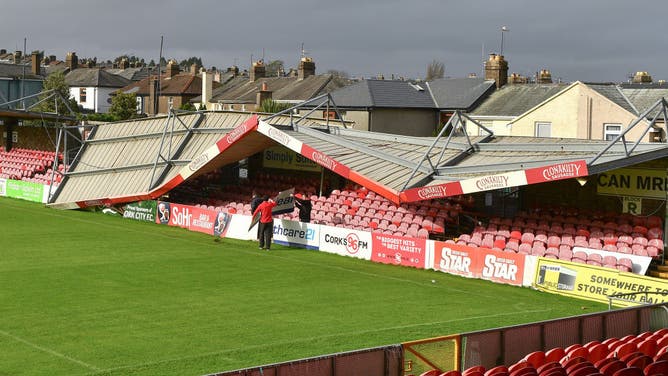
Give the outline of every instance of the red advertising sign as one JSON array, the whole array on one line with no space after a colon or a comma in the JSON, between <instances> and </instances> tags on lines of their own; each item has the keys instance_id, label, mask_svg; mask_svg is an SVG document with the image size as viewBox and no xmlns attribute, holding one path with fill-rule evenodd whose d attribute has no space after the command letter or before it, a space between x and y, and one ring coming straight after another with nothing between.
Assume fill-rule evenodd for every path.
<instances>
[{"instance_id":1,"label":"red advertising sign","mask_svg":"<svg viewBox=\"0 0 668 376\"><path fill-rule=\"evenodd\" d=\"M236 141L257 128L258 122L257 115L254 115L243 123L234 128L224 137L217 141L217 145L220 153L225 150Z\"/></svg>"},{"instance_id":2,"label":"red advertising sign","mask_svg":"<svg viewBox=\"0 0 668 376\"><path fill-rule=\"evenodd\" d=\"M350 168L342 164L334 159L323 153L303 143L302 147L301 154L320 165L348 179L350 172Z\"/></svg>"},{"instance_id":3,"label":"red advertising sign","mask_svg":"<svg viewBox=\"0 0 668 376\"><path fill-rule=\"evenodd\" d=\"M407 202L411 202L452 196L464 194L460 182L450 182L450 183L428 186L417 188L412 188L402 192L402 201Z\"/></svg>"},{"instance_id":4,"label":"red advertising sign","mask_svg":"<svg viewBox=\"0 0 668 376\"><path fill-rule=\"evenodd\" d=\"M579 177L588 175L588 171L586 161L581 160L569 162L529 169L525 171L528 184L532 184Z\"/></svg>"},{"instance_id":5,"label":"red advertising sign","mask_svg":"<svg viewBox=\"0 0 668 376\"><path fill-rule=\"evenodd\" d=\"M156 223L179 227L216 236L224 237L227 231L227 228L231 219L231 215L227 213L221 213L206 209L161 201L157 203Z\"/></svg>"},{"instance_id":6,"label":"red advertising sign","mask_svg":"<svg viewBox=\"0 0 668 376\"><path fill-rule=\"evenodd\" d=\"M524 270L525 255L509 252L505 252L446 243L442 242L434 242L434 268L439 271L463 276L488 280L500 283L515 285L522 285Z\"/></svg>"},{"instance_id":7,"label":"red advertising sign","mask_svg":"<svg viewBox=\"0 0 668 376\"><path fill-rule=\"evenodd\" d=\"M425 258L426 244L426 239L422 239L389 235L374 233L372 239L372 251L371 260L375 262L421 268L426 268Z\"/></svg>"}]
</instances>

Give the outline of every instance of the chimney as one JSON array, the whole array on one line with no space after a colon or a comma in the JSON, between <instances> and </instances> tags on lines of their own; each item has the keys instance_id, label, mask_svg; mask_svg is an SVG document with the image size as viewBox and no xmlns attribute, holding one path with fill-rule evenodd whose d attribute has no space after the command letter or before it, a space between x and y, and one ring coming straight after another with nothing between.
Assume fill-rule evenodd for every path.
<instances>
[{"instance_id":1,"label":"chimney","mask_svg":"<svg viewBox=\"0 0 668 376\"><path fill-rule=\"evenodd\" d=\"M506 84L508 80L508 63L504 59L503 55L498 55L491 53L489 59L485 63L485 79L490 80L495 80L497 89L500 88Z\"/></svg>"},{"instance_id":2,"label":"chimney","mask_svg":"<svg viewBox=\"0 0 668 376\"><path fill-rule=\"evenodd\" d=\"M190 74L193 75L197 75L199 72L199 66L195 63L193 63L190 68Z\"/></svg>"},{"instance_id":3,"label":"chimney","mask_svg":"<svg viewBox=\"0 0 668 376\"><path fill-rule=\"evenodd\" d=\"M56 60L56 55L49 55L49 62L55 62Z\"/></svg>"},{"instance_id":4,"label":"chimney","mask_svg":"<svg viewBox=\"0 0 668 376\"><path fill-rule=\"evenodd\" d=\"M517 73L513 73L510 75L509 82L511 84L525 84L528 82L527 78Z\"/></svg>"},{"instance_id":5,"label":"chimney","mask_svg":"<svg viewBox=\"0 0 668 376\"><path fill-rule=\"evenodd\" d=\"M652 77L645 71L639 71L637 72L636 72L632 80L633 83L652 83Z\"/></svg>"},{"instance_id":6,"label":"chimney","mask_svg":"<svg viewBox=\"0 0 668 376\"><path fill-rule=\"evenodd\" d=\"M149 93L148 102L146 108L148 114L153 115L157 114L158 110L158 105L159 99L157 95L157 90L159 83L157 77L151 77L149 80Z\"/></svg>"},{"instance_id":7,"label":"chimney","mask_svg":"<svg viewBox=\"0 0 668 376\"><path fill-rule=\"evenodd\" d=\"M0 49L0 55L4 55L7 54L7 50L5 49Z\"/></svg>"},{"instance_id":8,"label":"chimney","mask_svg":"<svg viewBox=\"0 0 668 376\"><path fill-rule=\"evenodd\" d=\"M553 82L551 76L551 74L549 70L544 69L540 71L538 78L537 83L542 84L548 84Z\"/></svg>"},{"instance_id":9,"label":"chimney","mask_svg":"<svg viewBox=\"0 0 668 376\"><path fill-rule=\"evenodd\" d=\"M40 75L41 73L41 62L42 58L41 54L37 52L33 52L31 56L31 74L34 75Z\"/></svg>"},{"instance_id":10,"label":"chimney","mask_svg":"<svg viewBox=\"0 0 668 376\"><path fill-rule=\"evenodd\" d=\"M228 68L227 69L227 73L232 73L233 77L237 77L239 74L239 68L235 65L236 66L232 66Z\"/></svg>"},{"instance_id":11,"label":"chimney","mask_svg":"<svg viewBox=\"0 0 668 376\"><path fill-rule=\"evenodd\" d=\"M202 73L202 98L201 102L206 106L210 100L212 96L213 74L208 72L205 69Z\"/></svg>"},{"instance_id":12,"label":"chimney","mask_svg":"<svg viewBox=\"0 0 668 376\"><path fill-rule=\"evenodd\" d=\"M261 88L258 92L256 96L256 104L259 108L261 105L263 101L272 99L272 91L268 90L267 82L263 82L261 86Z\"/></svg>"},{"instance_id":13,"label":"chimney","mask_svg":"<svg viewBox=\"0 0 668 376\"><path fill-rule=\"evenodd\" d=\"M250 74L250 81L253 82L260 78L264 78L265 76L265 72L266 72L264 64L262 60L258 60L258 61L252 64Z\"/></svg>"},{"instance_id":14,"label":"chimney","mask_svg":"<svg viewBox=\"0 0 668 376\"><path fill-rule=\"evenodd\" d=\"M22 52L20 50L16 50L14 54L14 62L15 64L19 64L21 61L22 56Z\"/></svg>"},{"instance_id":15,"label":"chimney","mask_svg":"<svg viewBox=\"0 0 668 376\"><path fill-rule=\"evenodd\" d=\"M166 70L166 77L169 78L173 77L181 72L179 66L175 60L171 59L170 59L167 65Z\"/></svg>"},{"instance_id":16,"label":"chimney","mask_svg":"<svg viewBox=\"0 0 668 376\"><path fill-rule=\"evenodd\" d=\"M68 52L66 56L66 65L69 69L71 71L78 68L78 57L77 57L75 52Z\"/></svg>"},{"instance_id":17,"label":"chimney","mask_svg":"<svg viewBox=\"0 0 668 376\"><path fill-rule=\"evenodd\" d=\"M302 57L299 64L298 71L298 80L302 80L310 76L315 75L315 64L311 58L307 57Z\"/></svg>"},{"instance_id":18,"label":"chimney","mask_svg":"<svg viewBox=\"0 0 668 376\"><path fill-rule=\"evenodd\" d=\"M119 63L118 68L123 69L128 69L129 67L129 60L126 58L121 58L121 59Z\"/></svg>"}]
</instances>

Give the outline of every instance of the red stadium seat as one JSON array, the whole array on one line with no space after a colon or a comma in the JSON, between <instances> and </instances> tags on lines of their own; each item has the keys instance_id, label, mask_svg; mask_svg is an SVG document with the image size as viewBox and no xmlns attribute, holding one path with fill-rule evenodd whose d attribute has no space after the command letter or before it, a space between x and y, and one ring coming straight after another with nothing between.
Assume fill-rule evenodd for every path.
<instances>
[{"instance_id":1,"label":"red stadium seat","mask_svg":"<svg viewBox=\"0 0 668 376\"><path fill-rule=\"evenodd\" d=\"M453 371L449 371L441 373L437 376L463 376L460 374L462 373L457 370L451 370Z\"/></svg>"},{"instance_id":2,"label":"red stadium seat","mask_svg":"<svg viewBox=\"0 0 668 376\"><path fill-rule=\"evenodd\" d=\"M565 371L562 366L558 361L549 361L544 364L536 369L540 376L548 373L553 370L558 369L563 370L565 375Z\"/></svg>"},{"instance_id":3,"label":"red stadium seat","mask_svg":"<svg viewBox=\"0 0 668 376\"><path fill-rule=\"evenodd\" d=\"M524 360L531 364L533 367L537 369L541 367L545 362L545 353L542 351L535 351L526 355L523 359Z\"/></svg>"},{"instance_id":4,"label":"red stadium seat","mask_svg":"<svg viewBox=\"0 0 668 376\"><path fill-rule=\"evenodd\" d=\"M627 367L636 367L642 369L646 368L645 367L653 362L653 358L649 356L645 355L641 355L641 356L636 357L627 362Z\"/></svg>"},{"instance_id":5,"label":"red stadium seat","mask_svg":"<svg viewBox=\"0 0 668 376\"><path fill-rule=\"evenodd\" d=\"M652 363L648 365L644 368L644 376L664 375L668 375L668 360L660 360Z\"/></svg>"},{"instance_id":6,"label":"red stadium seat","mask_svg":"<svg viewBox=\"0 0 668 376\"><path fill-rule=\"evenodd\" d=\"M602 359L606 358L610 352L607 346L601 343L597 343L592 346L588 348L589 354L588 358L590 362L595 364Z\"/></svg>"},{"instance_id":7,"label":"red stadium seat","mask_svg":"<svg viewBox=\"0 0 668 376\"><path fill-rule=\"evenodd\" d=\"M545 361L546 363L553 362L557 362L565 356L565 351L563 348L559 347L555 347L545 352Z\"/></svg>"},{"instance_id":8,"label":"red stadium seat","mask_svg":"<svg viewBox=\"0 0 668 376\"><path fill-rule=\"evenodd\" d=\"M612 376L645 376L642 369L635 367L629 367L627 368L623 368L615 372Z\"/></svg>"},{"instance_id":9,"label":"red stadium seat","mask_svg":"<svg viewBox=\"0 0 668 376\"><path fill-rule=\"evenodd\" d=\"M621 369L626 368L626 364L620 360L615 360L604 365L599 369L601 373L602 373L607 376L613 376L614 373Z\"/></svg>"},{"instance_id":10,"label":"red stadium seat","mask_svg":"<svg viewBox=\"0 0 668 376\"><path fill-rule=\"evenodd\" d=\"M462 372L462 376L473 376L472 374L476 373L483 374L486 370L484 366L479 365L477 366L473 366L468 368Z\"/></svg>"},{"instance_id":11,"label":"red stadium seat","mask_svg":"<svg viewBox=\"0 0 668 376\"><path fill-rule=\"evenodd\" d=\"M509 374L508 369L505 365L500 365L486 371L483 376L506 376Z\"/></svg>"}]
</instances>

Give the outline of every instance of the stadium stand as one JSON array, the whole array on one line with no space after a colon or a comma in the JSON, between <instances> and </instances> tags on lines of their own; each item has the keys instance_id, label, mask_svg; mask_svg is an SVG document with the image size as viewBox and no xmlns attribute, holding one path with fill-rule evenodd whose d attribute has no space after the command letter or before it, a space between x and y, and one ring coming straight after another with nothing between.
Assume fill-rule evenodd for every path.
<instances>
[{"instance_id":1,"label":"stadium stand","mask_svg":"<svg viewBox=\"0 0 668 376\"><path fill-rule=\"evenodd\" d=\"M63 159L62 153L58 155L58 163L56 167L59 174L53 174L53 167L56 156L56 152L48 151L16 148L6 151L4 147L0 147L0 178L26 181L43 184L51 184L52 174L55 183L59 183L62 178L62 173L66 171L68 167L61 163Z\"/></svg>"},{"instance_id":2,"label":"stadium stand","mask_svg":"<svg viewBox=\"0 0 668 376\"><path fill-rule=\"evenodd\" d=\"M456 370L443 372L434 369L425 372L420 375L455 376L592 376L649 376L668 375L668 345L659 348L659 343L668 343L668 329L662 329L652 332L645 332L635 336L629 335L622 338L610 338L602 342L594 341L584 344L574 344L565 348L558 347L545 351L535 351L528 354L517 362L510 365L498 365L487 369L480 365L471 366L462 371Z\"/></svg>"},{"instance_id":3,"label":"stadium stand","mask_svg":"<svg viewBox=\"0 0 668 376\"><path fill-rule=\"evenodd\" d=\"M662 218L655 216L642 217L624 214L592 212L565 208L551 208L520 212L513 219L507 218L493 217L486 220L486 225L480 224L470 233L461 234L452 242L473 247L485 247L510 252L521 253L618 269L622 271L631 271L632 265L631 260L623 255L631 254L651 257L657 259L661 258L664 251ZM581 247L607 251L616 254L604 256L572 250L576 247Z\"/></svg>"},{"instance_id":4,"label":"stadium stand","mask_svg":"<svg viewBox=\"0 0 668 376\"><path fill-rule=\"evenodd\" d=\"M452 200L440 199L429 200L420 203L397 205L372 191L358 185L351 184L339 189L334 189L327 195L317 195L319 179L280 174L262 173L239 185L215 185L222 178L219 172L197 178L189 184L176 189L170 194L170 199L176 199L181 203L223 212L250 215L250 200L253 190L262 195L276 196L277 191L293 188L298 192L309 196L313 204L311 222L328 225L400 236L410 236L420 238L444 238L448 226L452 231L459 225L459 214L474 203L471 197L458 197ZM291 213L280 215L280 219L298 220L298 213L296 209Z\"/></svg>"}]
</instances>

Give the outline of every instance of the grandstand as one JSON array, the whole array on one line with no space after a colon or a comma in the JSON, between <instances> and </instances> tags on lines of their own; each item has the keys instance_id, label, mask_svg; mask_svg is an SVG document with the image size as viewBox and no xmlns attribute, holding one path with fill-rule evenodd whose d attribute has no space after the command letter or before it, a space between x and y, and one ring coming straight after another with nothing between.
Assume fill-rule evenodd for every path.
<instances>
[{"instance_id":1,"label":"grandstand","mask_svg":"<svg viewBox=\"0 0 668 376\"><path fill-rule=\"evenodd\" d=\"M291 188L308 196L313 203L312 224L336 233L339 229L425 241L422 251L430 256L419 266L439 270L438 254L449 247L512 260L516 256L528 265L515 284L540 288L536 274L544 261L557 260L566 264L548 264L547 269L556 270L578 264L626 274L646 275L648 263L662 266L666 244L665 198L650 197L638 213L621 213L617 196L598 195L596 177L625 168L667 170L668 147L664 144L638 144L619 138L610 142L537 138L475 136L460 133L461 124L449 123L451 132L427 139L357 131L319 119L298 118L291 113L265 116L234 112L171 113L167 116L96 126L72 165L41 165L35 152L17 169L19 160L10 160L13 179L42 179L43 184L61 183L48 202L51 207L65 209L119 205L148 199L249 218L252 190L267 196ZM583 320L578 327L578 341L549 348L553 340L544 335L531 353L483 359L472 357L472 341L463 344L465 362L423 371L422 375L473 376L581 376L599 374L615 376L664 374L656 370L664 359L658 357L668 349L668 334L644 321L615 338L612 326L587 339ZM267 167L263 162L264 150L277 147L310 160L318 167L316 171ZM297 210L280 216L283 221L297 222ZM47 179L54 166L65 178ZM620 369L605 368L604 359L613 359ZM562 290L564 271L553 284L556 290ZM384 363L397 360L387 353L383 350ZM627 357L630 353L641 353L636 361ZM663 277L660 267L649 274ZM236 374L265 374L263 370ZM493 345L505 351L506 342Z\"/></svg>"}]
</instances>

